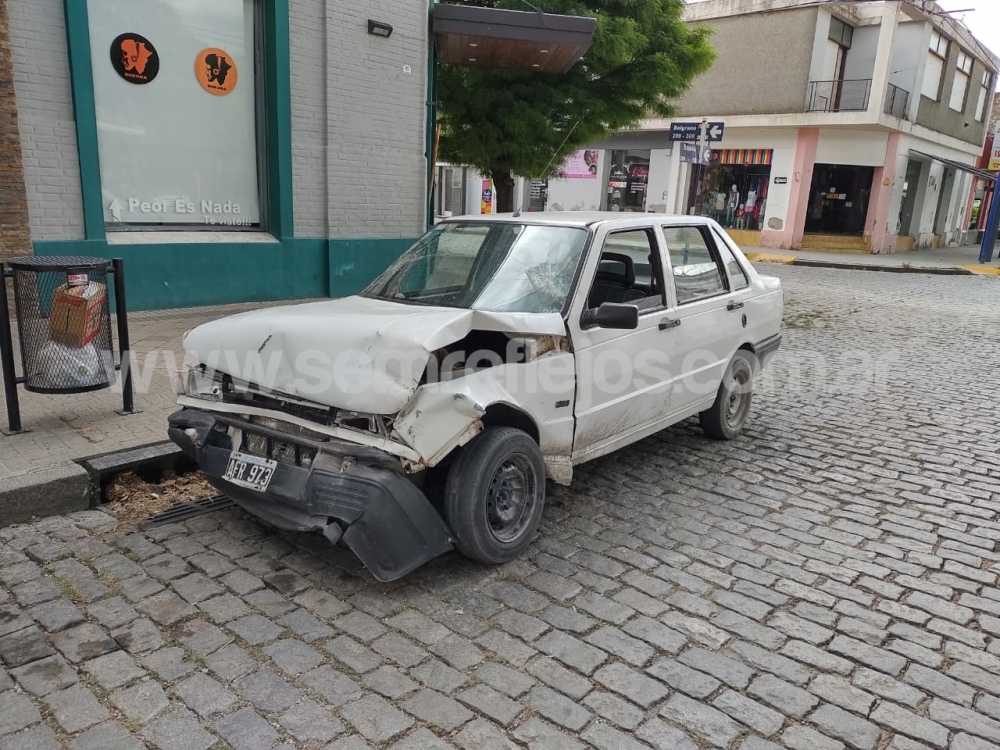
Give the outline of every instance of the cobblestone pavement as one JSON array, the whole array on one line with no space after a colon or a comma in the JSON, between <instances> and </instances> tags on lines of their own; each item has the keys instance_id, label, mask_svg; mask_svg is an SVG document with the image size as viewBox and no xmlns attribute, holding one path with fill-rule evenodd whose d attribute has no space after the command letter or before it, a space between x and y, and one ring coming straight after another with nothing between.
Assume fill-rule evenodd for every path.
<instances>
[{"instance_id":1,"label":"cobblestone pavement","mask_svg":"<svg viewBox=\"0 0 1000 750\"><path fill-rule=\"evenodd\" d=\"M277 534L234 510L139 534L120 527L100 510L0 531L0 748L205 750L209 748L532 748L799 750L945 748L980 750L1000 747L1000 466L996 446L996 366L1000 359L1000 285L986 278L898 275L779 267L789 293L785 350L764 383L747 436L730 444L708 442L690 422L580 469L571 490L553 488L541 534L524 559L494 570L451 555L390 586L375 583L344 549L329 549L314 536Z\"/></svg>"}]
</instances>

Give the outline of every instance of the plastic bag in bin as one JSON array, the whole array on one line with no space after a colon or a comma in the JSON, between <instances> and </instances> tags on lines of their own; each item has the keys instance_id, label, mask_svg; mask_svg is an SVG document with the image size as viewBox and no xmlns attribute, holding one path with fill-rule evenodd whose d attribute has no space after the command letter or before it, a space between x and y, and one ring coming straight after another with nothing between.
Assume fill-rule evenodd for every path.
<instances>
[{"instance_id":1,"label":"plastic bag in bin","mask_svg":"<svg viewBox=\"0 0 1000 750\"><path fill-rule=\"evenodd\" d=\"M50 341L42 347L35 361L36 371L30 375L31 382L41 387L56 389L60 388L71 389L84 388L113 382L115 374L112 351L101 352L94 343L80 348L69 347L59 343Z\"/></svg>"}]
</instances>

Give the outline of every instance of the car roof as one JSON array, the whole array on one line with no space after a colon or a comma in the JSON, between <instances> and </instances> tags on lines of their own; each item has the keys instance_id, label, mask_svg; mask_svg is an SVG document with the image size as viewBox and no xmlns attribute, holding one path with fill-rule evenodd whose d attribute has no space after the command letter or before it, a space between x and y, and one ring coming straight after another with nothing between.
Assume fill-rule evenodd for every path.
<instances>
[{"instance_id":1,"label":"car roof","mask_svg":"<svg viewBox=\"0 0 1000 750\"><path fill-rule=\"evenodd\" d=\"M562 212L525 212L518 214L496 214L455 216L440 220L439 223L459 222L516 223L524 224L562 226L586 228L601 224L628 226L658 221L667 221L671 223L687 225L708 225L710 220L704 217L664 214L629 212L566 211Z\"/></svg>"}]
</instances>

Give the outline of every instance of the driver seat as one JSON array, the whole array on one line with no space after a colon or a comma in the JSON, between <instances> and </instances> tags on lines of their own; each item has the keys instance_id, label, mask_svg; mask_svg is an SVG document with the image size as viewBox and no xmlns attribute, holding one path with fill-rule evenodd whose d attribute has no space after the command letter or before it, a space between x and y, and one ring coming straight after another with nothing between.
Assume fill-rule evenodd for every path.
<instances>
[{"instance_id":1,"label":"driver seat","mask_svg":"<svg viewBox=\"0 0 1000 750\"><path fill-rule=\"evenodd\" d=\"M634 262L630 256L624 254L607 252L602 254L591 291L588 300L589 309L595 309L605 302L618 303L627 303L644 299L646 295L640 290L634 288L635 280L635 269Z\"/></svg>"}]
</instances>

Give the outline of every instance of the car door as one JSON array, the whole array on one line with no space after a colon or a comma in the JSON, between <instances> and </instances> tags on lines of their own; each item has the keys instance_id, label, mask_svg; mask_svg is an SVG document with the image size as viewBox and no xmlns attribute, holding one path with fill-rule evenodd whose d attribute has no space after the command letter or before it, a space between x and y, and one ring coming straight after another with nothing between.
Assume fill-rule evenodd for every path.
<instances>
[{"instance_id":1,"label":"car door","mask_svg":"<svg viewBox=\"0 0 1000 750\"><path fill-rule=\"evenodd\" d=\"M599 232L586 262L569 320L576 361L577 387L574 461L585 460L611 451L635 439L637 433L665 419L670 412L675 348L674 323L667 313L664 277L665 262L659 234L651 223L627 229ZM581 318L588 309L595 309L604 301L633 304L639 309L638 327L633 330L611 330L584 324ZM633 270L627 290L613 286L607 270L599 274L600 267L610 269L621 265L622 255L630 260Z\"/></svg>"},{"instance_id":2,"label":"car door","mask_svg":"<svg viewBox=\"0 0 1000 750\"><path fill-rule=\"evenodd\" d=\"M703 410L712 404L729 361L742 342L744 299L750 289L734 290L723 258L707 224L679 224L661 225L674 291L672 313L677 321L677 355L680 371L672 396L674 415L679 418Z\"/></svg>"}]
</instances>

